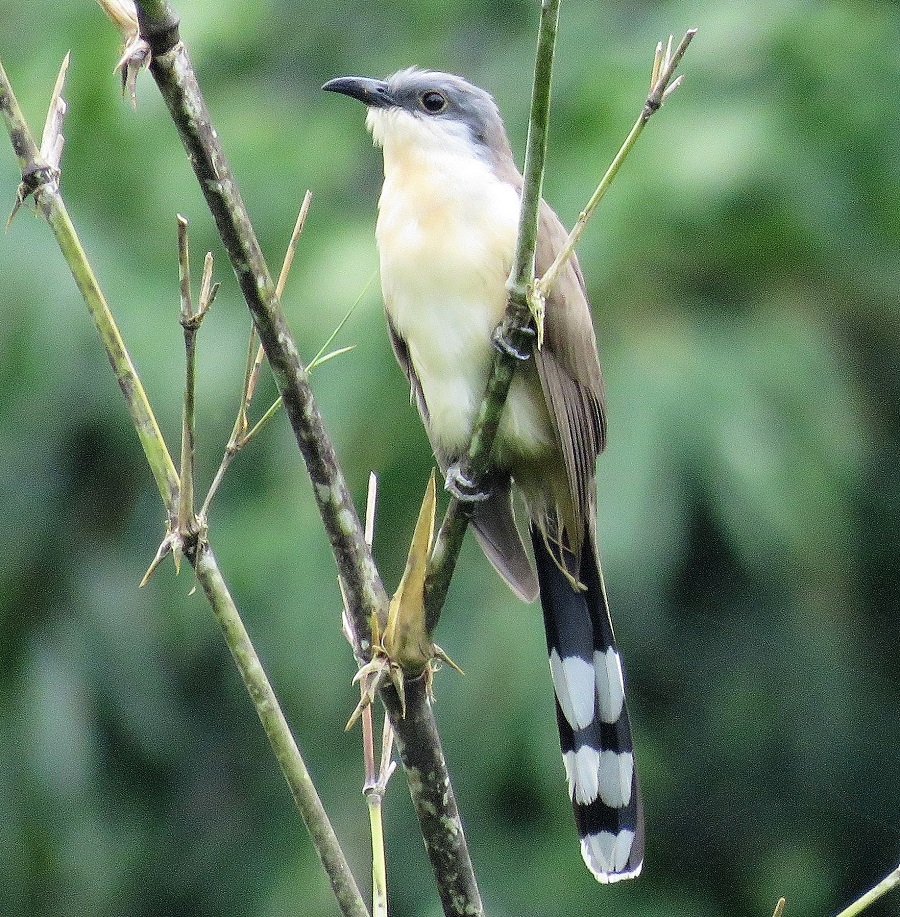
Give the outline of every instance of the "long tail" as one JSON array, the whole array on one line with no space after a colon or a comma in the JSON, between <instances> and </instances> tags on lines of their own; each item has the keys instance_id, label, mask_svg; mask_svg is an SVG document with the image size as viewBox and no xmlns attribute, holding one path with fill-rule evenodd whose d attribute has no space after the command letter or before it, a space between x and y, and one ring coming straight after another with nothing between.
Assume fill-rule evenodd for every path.
<instances>
[{"instance_id":1,"label":"long tail","mask_svg":"<svg viewBox=\"0 0 900 917\"><path fill-rule=\"evenodd\" d=\"M643 813L634 760L633 741L624 693L624 682L595 547L590 537L585 538L578 576L585 590L577 591L550 554L540 531L532 524L531 531L541 597L562 753L584 861L598 881L606 883L637 876L643 864L644 842Z\"/></svg>"}]
</instances>

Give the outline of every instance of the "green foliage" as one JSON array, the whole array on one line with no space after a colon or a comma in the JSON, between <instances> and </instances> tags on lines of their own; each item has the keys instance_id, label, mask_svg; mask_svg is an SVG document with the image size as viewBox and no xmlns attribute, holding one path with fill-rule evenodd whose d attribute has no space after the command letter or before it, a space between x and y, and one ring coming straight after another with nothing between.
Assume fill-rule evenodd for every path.
<instances>
[{"instance_id":1,"label":"green foliage","mask_svg":"<svg viewBox=\"0 0 900 917\"><path fill-rule=\"evenodd\" d=\"M626 887L597 888L580 862L558 754L539 615L514 601L471 544L464 552L437 639L467 675L439 674L437 713L489 913L768 914L783 893L789 914L833 912L890 870L900 845L896 547L900 538L900 254L900 57L900 7L891 2L716 2L621 5L572 0L562 5L545 195L571 224L640 109L656 38L700 27L683 67L686 83L648 127L584 237L579 255L591 293L610 403L610 444L598 467L601 548L631 694L649 828L646 876ZM82 303L45 226L22 212L0 243L0 737L0 868L5 912L13 914L266 915L337 912L208 607L166 565L141 593L136 587L164 530L159 498ZM373 232L380 168L357 108L317 91L326 78L351 73L382 75L413 63L460 72L495 93L519 156L524 149L537 4L457 0L397 4L195 3L180 3L185 39L271 266L278 265L306 187L314 200L284 302L305 357L314 355L377 268ZM170 443L178 443L183 355L178 317L175 211L189 216L195 260L211 248L223 286L199 336L198 487L213 476L236 411L249 320L174 131L149 77L140 78L138 112L121 100L112 73L119 41L94 5L54 2L0 8L0 55L36 131L62 55L72 49L62 189ZM356 701L332 561L292 438L282 417L233 463L209 519L218 557L362 884L369 868L358 735L341 730ZM316 370L313 384L361 506L370 468L381 475L376 554L389 586L397 583L431 457L387 343L375 283L333 346L357 346ZM400 776L386 799L389 879L395 915L435 915L437 904ZM0 156L0 184L10 204L18 178L10 150ZM275 394L267 378L256 398L262 410ZM899 913L891 896L871 912Z\"/></svg>"}]
</instances>

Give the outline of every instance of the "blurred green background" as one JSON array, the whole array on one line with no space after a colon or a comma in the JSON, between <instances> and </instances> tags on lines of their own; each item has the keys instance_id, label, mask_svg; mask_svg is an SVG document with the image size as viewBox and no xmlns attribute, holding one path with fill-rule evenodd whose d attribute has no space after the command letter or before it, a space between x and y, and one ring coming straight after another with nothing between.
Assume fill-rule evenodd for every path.
<instances>
[{"instance_id":1,"label":"blurred green background","mask_svg":"<svg viewBox=\"0 0 900 917\"><path fill-rule=\"evenodd\" d=\"M651 124L586 234L579 254L591 293L609 395L610 444L598 467L601 549L628 680L649 827L645 876L621 887L599 888L582 866L565 791L539 613L517 602L469 544L440 626L439 641L468 674L440 673L436 708L489 914L768 915L781 894L791 915L832 914L888 871L900 857L900 667L897 642L900 445L900 6L895 2L712 0L635 4L566 0L561 12L546 196L570 225L640 109L656 39L700 27L683 66L685 85ZM0 242L0 911L13 915L330 915L338 912L208 607L167 564L141 592L136 587L164 531L161 506L101 347L46 225L23 212ZM325 79L350 73L383 75L413 63L461 73L495 93L519 157L523 151L538 3L486 0L321 3L195 0L179 4L186 42L272 269L278 265L305 188L314 201L284 302L303 353L311 357L356 298L360 303L338 342L357 349L314 373L314 387L360 506L370 468L381 476L376 555L389 586L396 584L431 456L382 328L373 231L381 168L357 104L318 91ZM141 76L137 113L122 99L113 73L120 40L92 1L0 6L0 55L37 132L61 57L71 48L63 192L173 449L177 449L183 355L178 317L175 212L189 216L196 276L205 250L214 251L222 290L200 336L198 476L209 482L232 426L249 318L171 123L149 76ZM291 433L282 416L232 466L210 519L213 544L361 883L368 890L368 842L358 732L342 731L356 698L351 655L341 636L335 570ZM392 912L400 917L440 913L401 774L386 801ZM10 147L2 141L0 197L11 204L18 178ZM871 912L900 915L900 895Z\"/></svg>"}]
</instances>

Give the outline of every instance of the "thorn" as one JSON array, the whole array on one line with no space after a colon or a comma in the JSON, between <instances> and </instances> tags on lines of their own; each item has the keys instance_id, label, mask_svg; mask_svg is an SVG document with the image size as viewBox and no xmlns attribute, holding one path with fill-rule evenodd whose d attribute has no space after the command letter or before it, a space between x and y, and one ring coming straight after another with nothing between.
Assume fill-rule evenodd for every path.
<instances>
[{"instance_id":1,"label":"thorn","mask_svg":"<svg viewBox=\"0 0 900 917\"><path fill-rule=\"evenodd\" d=\"M441 647L436 644L433 644L433 648L435 657L445 662L461 676L465 675L464 671L457 665Z\"/></svg>"},{"instance_id":2,"label":"thorn","mask_svg":"<svg viewBox=\"0 0 900 917\"><path fill-rule=\"evenodd\" d=\"M367 494L365 518L364 538L367 545L371 551L374 539L375 518L377 502L377 491L378 481L377 476L374 471L370 471Z\"/></svg>"},{"instance_id":3,"label":"thorn","mask_svg":"<svg viewBox=\"0 0 900 917\"><path fill-rule=\"evenodd\" d=\"M362 714L363 710L374 702L374 697L385 678L389 674L392 664L384 652L379 648L371 661L360 667L351 683L362 683L361 698L345 727L345 731L349 731Z\"/></svg>"},{"instance_id":4,"label":"thorn","mask_svg":"<svg viewBox=\"0 0 900 917\"><path fill-rule=\"evenodd\" d=\"M136 83L140 71L149 65L151 58L151 51L149 45L142 39L138 37L133 37L126 42L124 51L113 72L121 72L122 88L123 96L127 95L135 111L137 107L136 92Z\"/></svg>"},{"instance_id":5,"label":"thorn","mask_svg":"<svg viewBox=\"0 0 900 917\"><path fill-rule=\"evenodd\" d=\"M682 74L675 79L663 93L662 98L662 102L665 102L674 92L678 87L682 85L685 76Z\"/></svg>"},{"instance_id":6,"label":"thorn","mask_svg":"<svg viewBox=\"0 0 900 917\"><path fill-rule=\"evenodd\" d=\"M173 543L177 536L173 533L169 531L166 535L160 545L155 556L139 584L139 588L143 588L147 583L152 575L168 554L173 551L174 546Z\"/></svg>"},{"instance_id":7,"label":"thorn","mask_svg":"<svg viewBox=\"0 0 900 917\"><path fill-rule=\"evenodd\" d=\"M63 60L54 86L42 135L40 150L48 166L53 170L57 170L60 162L64 141L62 134L62 125L67 106L62 96L66 76L70 60L70 52L67 52Z\"/></svg>"},{"instance_id":8,"label":"thorn","mask_svg":"<svg viewBox=\"0 0 900 917\"><path fill-rule=\"evenodd\" d=\"M359 702L345 725L344 730L345 732L349 732L350 730L361 716L364 709L368 704L367 698L362 698Z\"/></svg>"},{"instance_id":9,"label":"thorn","mask_svg":"<svg viewBox=\"0 0 900 917\"><path fill-rule=\"evenodd\" d=\"M406 714L406 701L405 694L404 677L402 669L397 666L391 666L389 670L390 679L399 697L401 705L401 718L405 718Z\"/></svg>"},{"instance_id":10,"label":"thorn","mask_svg":"<svg viewBox=\"0 0 900 917\"><path fill-rule=\"evenodd\" d=\"M12 210L6 222L6 231L8 231L14 218L21 207L24 200L22 193L22 186L20 185L18 191L17 189L16 198Z\"/></svg>"}]
</instances>

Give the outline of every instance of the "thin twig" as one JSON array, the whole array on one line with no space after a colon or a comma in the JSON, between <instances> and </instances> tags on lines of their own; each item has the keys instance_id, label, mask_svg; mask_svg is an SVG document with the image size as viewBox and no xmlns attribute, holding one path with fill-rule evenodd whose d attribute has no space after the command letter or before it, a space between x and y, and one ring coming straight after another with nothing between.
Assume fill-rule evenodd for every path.
<instances>
[{"instance_id":1,"label":"thin twig","mask_svg":"<svg viewBox=\"0 0 900 917\"><path fill-rule=\"evenodd\" d=\"M181 533L187 532L194 525L194 511L193 492L195 385L196 373L196 335L199 325L195 320L191 296L189 248L187 226L187 220L179 214L177 218L180 292L181 298L180 322L183 330L185 349L185 381L182 420L182 432L180 474L181 487L179 496L178 529Z\"/></svg>"},{"instance_id":2,"label":"thin twig","mask_svg":"<svg viewBox=\"0 0 900 917\"><path fill-rule=\"evenodd\" d=\"M372 704L366 704L361 715L365 777L363 791L366 798L370 827L372 858L372 917L387 917L387 877L382 810L388 781L393 771L392 754L392 729L386 713L383 714L381 757L377 770L375 764L373 716ZM369 475L365 520L365 540L371 550L373 544L377 498L377 478L374 472ZM365 687L361 682L361 692L365 693Z\"/></svg>"},{"instance_id":3,"label":"thin twig","mask_svg":"<svg viewBox=\"0 0 900 917\"><path fill-rule=\"evenodd\" d=\"M298 216L286 250L276 287L276 296L281 300L295 255L298 242L303 230L311 203L311 191L307 190L302 201ZM264 356L264 348L260 346L257 352L249 382L245 394L243 408L245 415L253 396L258 379L259 372ZM255 335L255 329L251 329L251 337Z\"/></svg>"},{"instance_id":4,"label":"thin twig","mask_svg":"<svg viewBox=\"0 0 900 917\"><path fill-rule=\"evenodd\" d=\"M850 905L839 913L836 917L855 917L870 905L890 891L900 886L900 866L898 866L874 887L861 896Z\"/></svg>"},{"instance_id":5,"label":"thin twig","mask_svg":"<svg viewBox=\"0 0 900 917\"><path fill-rule=\"evenodd\" d=\"M212 283L213 259L211 252L206 255L196 311L192 304L187 220L179 214L178 219L179 271L181 295L180 323L183 329L186 358L186 371L182 431L181 472L180 478L182 483L179 501L178 530L181 537L187 539L197 535L205 523L205 514L198 518L194 511L195 404L196 374L196 337L203 319L211 307L220 285Z\"/></svg>"},{"instance_id":6,"label":"thin twig","mask_svg":"<svg viewBox=\"0 0 900 917\"><path fill-rule=\"evenodd\" d=\"M649 119L680 84L681 76L675 83L671 82L675 70L697 30L691 28L685 35L673 56L671 52L671 36L664 55L661 41L657 46L651 73L651 85L649 94L635 123L584 209L580 214L572 230L551 265L535 285L535 298L542 303L549 294L561 269L571 257L589 219L604 196L624 161L633 148L644 127Z\"/></svg>"},{"instance_id":7,"label":"thin twig","mask_svg":"<svg viewBox=\"0 0 900 917\"><path fill-rule=\"evenodd\" d=\"M206 519L213 499L233 458L275 413L281 405L280 396L248 434L248 411L254 394L264 354L262 346L257 347L255 326L251 324L249 335L246 366L237 415L219 467L213 479L200 512L200 518ZM280 300L292 265L297 244L304 225L311 201L311 192L307 189L284 257L276 291Z\"/></svg>"}]
</instances>

